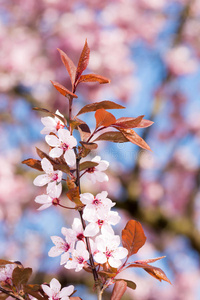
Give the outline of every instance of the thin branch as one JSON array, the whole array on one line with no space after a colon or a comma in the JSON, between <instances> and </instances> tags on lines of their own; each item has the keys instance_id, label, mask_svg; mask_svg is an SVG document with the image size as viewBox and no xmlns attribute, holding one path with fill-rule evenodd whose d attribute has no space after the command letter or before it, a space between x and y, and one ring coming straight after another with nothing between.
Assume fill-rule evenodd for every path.
<instances>
[{"instance_id":1,"label":"thin branch","mask_svg":"<svg viewBox=\"0 0 200 300\"><path fill-rule=\"evenodd\" d=\"M14 295L11 291L8 291L0 286L0 290L1 292L10 296L16 299L20 300L24 300L24 298L23 297Z\"/></svg>"}]
</instances>

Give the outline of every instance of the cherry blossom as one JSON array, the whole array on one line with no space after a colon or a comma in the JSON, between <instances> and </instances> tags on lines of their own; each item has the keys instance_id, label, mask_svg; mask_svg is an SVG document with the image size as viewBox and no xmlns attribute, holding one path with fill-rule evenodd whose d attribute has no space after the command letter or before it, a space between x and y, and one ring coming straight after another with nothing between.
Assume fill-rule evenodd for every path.
<instances>
[{"instance_id":1,"label":"cherry blossom","mask_svg":"<svg viewBox=\"0 0 200 300\"><path fill-rule=\"evenodd\" d=\"M120 220L121 219L117 212L110 211L109 209L106 208L100 209L94 214L92 210L87 210L86 213L84 209L83 217L85 220L89 222L89 223L86 227L84 233L84 235L88 237L92 237L96 235L99 231L101 228L101 232L104 233L108 233L113 234L113 230L111 226L112 225L116 225Z\"/></svg>"},{"instance_id":2,"label":"cherry blossom","mask_svg":"<svg viewBox=\"0 0 200 300\"><path fill-rule=\"evenodd\" d=\"M107 191L102 191L102 192L97 194L95 197L90 193L84 193L80 195L80 199L82 203L86 205L86 206L84 209L85 215L89 209L90 211L91 209L91 214L95 213L98 209L104 208L108 208L109 209L115 205L115 203L110 200L107 196L108 195Z\"/></svg>"},{"instance_id":3,"label":"cherry blossom","mask_svg":"<svg viewBox=\"0 0 200 300\"><path fill-rule=\"evenodd\" d=\"M106 234L108 235L103 235L97 236L95 240L96 246L99 251L95 255L94 253L94 258L97 263L103 264L107 262L108 260L109 265L114 268L117 268L122 264L121 259L123 259L128 255L128 251L127 249L123 247L119 247L120 243L120 237L117 235L112 235Z\"/></svg>"},{"instance_id":4,"label":"cherry blossom","mask_svg":"<svg viewBox=\"0 0 200 300\"><path fill-rule=\"evenodd\" d=\"M49 116L47 117L45 117L41 118L41 121L45 127L42 129L40 133L43 134L47 134L51 133L51 132L56 134L59 129L65 127L64 123L56 116L54 118ZM56 114L64 118L64 116L58 111L60 110L56 110L55 114Z\"/></svg>"},{"instance_id":5,"label":"cherry blossom","mask_svg":"<svg viewBox=\"0 0 200 300\"><path fill-rule=\"evenodd\" d=\"M87 263L88 258L89 260L89 253L86 249L85 243L82 241L78 241L76 247L77 248L72 251L72 260L70 260L66 263L65 268L70 269L75 269L76 272L81 271L85 264L86 265Z\"/></svg>"},{"instance_id":6,"label":"cherry blossom","mask_svg":"<svg viewBox=\"0 0 200 300\"><path fill-rule=\"evenodd\" d=\"M96 156L90 161L98 163L98 165L94 167L88 168L86 174L88 179L92 181L92 183L95 183L97 181L101 182L106 181L108 181L108 176L102 171L104 171L108 168L109 164L110 163L104 160L103 159L102 161L100 156Z\"/></svg>"},{"instance_id":7,"label":"cherry blossom","mask_svg":"<svg viewBox=\"0 0 200 300\"><path fill-rule=\"evenodd\" d=\"M54 135L47 135L45 138L46 142L52 147L54 147L54 148L50 150L49 155L54 158L58 158L59 157L63 154L66 162L69 166L74 166L76 162L76 157L74 152L72 148L76 146L78 144L77 143L76 139L72 136L71 136L69 131L66 129L59 129L58 132L58 137Z\"/></svg>"},{"instance_id":8,"label":"cherry blossom","mask_svg":"<svg viewBox=\"0 0 200 300\"><path fill-rule=\"evenodd\" d=\"M80 219L76 218L74 218L74 220L72 224L72 228L70 228L62 227L61 231L64 236L70 236L71 239L75 241L79 240L83 240L84 239L83 228L82 224Z\"/></svg>"},{"instance_id":9,"label":"cherry blossom","mask_svg":"<svg viewBox=\"0 0 200 300\"><path fill-rule=\"evenodd\" d=\"M68 297L73 293L74 289L74 286L72 285L65 287L61 289L61 285L57 279L53 278L50 283L50 288L48 285L42 284L41 286L43 290L48 296L49 298L47 299L52 300L67 300L71 299Z\"/></svg>"},{"instance_id":10,"label":"cherry blossom","mask_svg":"<svg viewBox=\"0 0 200 300\"><path fill-rule=\"evenodd\" d=\"M55 246L52 247L48 253L49 256L51 257L55 257L61 255L61 259L60 263L61 265L66 263L68 261L70 252L74 249L74 243L69 236L65 236L65 240L58 236L52 236L51 239Z\"/></svg>"},{"instance_id":11,"label":"cherry blossom","mask_svg":"<svg viewBox=\"0 0 200 300\"><path fill-rule=\"evenodd\" d=\"M36 177L34 181L33 180L34 185L39 186L43 186L53 181L56 182L60 182L62 179L62 171L58 170L59 171L54 171L53 168L52 164L50 162L47 158L43 158L41 161L41 165L43 170L44 170L46 174L40 175Z\"/></svg>"},{"instance_id":12,"label":"cherry blossom","mask_svg":"<svg viewBox=\"0 0 200 300\"><path fill-rule=\"evenodd\" d=\"M0 282L2 281L6 282L10 280L12 277L12 273L13 271L16 266L15 264L8 264L4 266L5 267L0 268Z\"/></svg>"},{"instance_id":13,"label":"cherry blossom","mask_svg":"<svg viewBox=\"0 0 200 300\"><path fill-rule=\"evenodd\" d=\"M41 204L43 205L37 209L39 210L43 210L51 206L52 205L58 205L59 203L59 198L61 194L62 190L62 185L60 182L57 186L53 181L51 184L50 182L48 186L47 187L47 194L40 195L35 198L35 202Z\"/></svg>"}]
</instances>

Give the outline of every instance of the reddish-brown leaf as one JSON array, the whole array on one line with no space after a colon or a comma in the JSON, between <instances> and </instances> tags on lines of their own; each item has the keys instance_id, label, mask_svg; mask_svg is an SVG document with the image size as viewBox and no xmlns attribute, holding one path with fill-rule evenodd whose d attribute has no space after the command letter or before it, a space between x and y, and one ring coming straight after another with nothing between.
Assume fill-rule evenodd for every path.
<instances>
[{"instance_id":1,"label":"reddish-brown leaf","mask_svg":"<svg viewBox=\"0 0 200 300\"><path fill-rule=\"evenodd\" d=\"M75 206L81 206L83 205L81 201L80 200L79 189L80 188L76 187L74 188L73 188L69 190L68 191L66 194L69 199L74 203L77 205Z\"/></svg>"},{"instance_id":2,"label":"reddish-brown leaf","mask_svg":"<svg viewBox=\"0 0 200 300\"><path fill-rule=\"evenodd\" d=\"M153 259L141 260L135 261L135 263L146 264L155 262L166 257L167 256L161 256L163 257L158 257Z\"/></svg>"},{"instance_id":3,"label":"reddish-brown leaf","mask_svg":"<svg viewBox=\"0 0 200 300\"><path fill-rule=\"evenodd\" d=\"M24 289L24 292L32 296L38 300L45 300L49 298L47 296L43 296L40 292L44 292L41 290L41 286L38 284L27 284L26 286L25 284L23 291Z\"/></svg>"},{"instance_id":4,"label":"reddish-brown leaf","mask_svg":"<svg viewBox=\"0 0 200 300\"><path fill-rule=\"evenodd\" d=\"M110 80L107 78L99 75L93 74L89 74L85 75L81 75L79 79L78 83L85 82L99 82L101 84L110 83Z\"/></svg>"},{"instance_id":5,"label":"reddish-brown leaf","mask_svg":"<svg viewBox=\"0 0 200 300\"><path fill-rule=\"evenodd\" d=\"M108 112L103 108L100 109L99 109L95 112L96 124L96 128L97 128L101 126L107 127L115 123L116 121L116 119L114 115Z\"/></svg>"},{"instance_id":6,"label":"reddish-brown leaf","mask_svg":"<svg viewBox=\"0 0 200 300\"><path fill-rule=\"evenodd\" d=\"M12 275L12 279L13 283L15 286L19 286L27 283L29 279L32 274L32 269L30 268L22 268L16 267L13 271Z\"/></svg>"},{"instance_id":7,"label":"reddish-brown leaf","mask_svg":"<svg viewBox=\"0 0 200 300\"><path fill-rule=\"evenodd\" d=\"M90 161L86 161L80 164L80 171L82 171L89 168L92 168L98 165L98 163Z\"/></svg>"},{"instance_id":8,"label":"reddish-brown leaf","mask_svg":"<svg viewBox=\"0 0 200 300\"><path fill-rule=\"evenodd\" d=\"M63 50L57 49L59 51L61 58L61 59L69 74L71 80L72 86L74 85L76 73L76 67L73 62L67 55L67 54L62 51Z\"/></svg>"},{"instance_id":9,"label":"reddish-brown leaf","mask_svg":"<svg viewBox=\"0 0 200 300\"><path fill-rule=\"evenodd\" d=\"M83 124L78 125L78 130L80 134L81 140L83 141L87 141L91 134L89 126L85 123L81 123Z\"/></svg>"},{"instance_id":10,"label":"reddish-brown leaf","mask_svg":"<svg viewBox=\"0 0 200 300\"><path fill-rule=\"evenodd\" d=\"M106 141L110 141L116 143L122 143L130 141L120 132L114 131L108 131L110 132L106 132L97 137L94 141L99 141L101 140Z\"/></svg>"},{"instance_id":11,"label":"reddish-brown leaf","mask_svg":"<svg viewBox=\"0 0 200 300\"><path fill-rule=\"evenodd\" d=\"M9 264L15 264L15 262L7 261L9 260L0 259L0 265L1 267L6 265Z\"/></svg>"},{"instance_id":12,"label":"reddish-brown leaf","mask_svg":"<svg viewBox=\"0 0 200 300\"><path fill-rule=\"evenodd\" d=\"M117 280L114 286L111 297L111 300L120 300L124 294L127 288L127 284L126 281L122 280Z\"/></svg>"},{"instance_id":13,"label":"reddish-brown leaf","mask_svg":"<svg viewBox=\"0 0 200 300\"><path fill-rule=\"evenodd\" d=\"M25 164L30 167L36 169L40 171L44 171L43 170L41 166L41 161L35 159L29 158L31 159L27 159L23 161L22 160L22 164Z\"/></svg>"},{"instance_id":14,"label":"reddish-brown leaf","mask_svg":"<svg viewBox=\"0 0 200 300\"><path fill-rule=\"evenodd\" d=\"M83 145L82 146L86 148L86 149L93 150L97 149L98 145L95 143L89 143L81 141L79 142Z\"/></svg>"},{"instance_id":15,"label":"reddish-brown leaf","mask_svg":"<svg viewBox=\"0 0 200 300\"><path fill-rule=\"evenodd\" d=\"M159 268L146 264L140 263L132 263L134 264L130 264L127 268L135 267L139 268L143 268L144 270L152 276L160 281L164 280L165 281L171 284L170 280L167 277L163 270Z\"/></svg>"},{"instance_id":16,"label":"reddish-brown leaf","mask_svg":"<svg viewBox=\"0 0 200 300\"><path fill-rule=\"evenodd\" d=\"M110 101L104 100L106 101L97 102L90 104L89 104L85 106L78 112L77 116L81 114L90 112L95 111L102 108L107 109L124 109L125 107L116 103L112 101Z\"/></svg>"},{"instance_id":17,"label":"reddish-brown leaf","mask_svg":"<svg viewBox=\"0 0 200 300\"><path fill-rule=\"evenodd\" d=\"M77 69L76 74L75 81L75 83L76 85L83 71L86 69L89 62L90 49L89 48L87 43L87 39L86 38L85 44L80 56Z\"/></svg>"},{"instance_id":18,"label":"reddish-brown leaf","mask_svg":"<svg viewBox=\"0 0 200 300\"><path fill-rule=\"evenodd\" d=\"M128 251L128 257L138 252L139 249L144 245L146 241L146 237L144 233L143 229L141 225L138 221L132 220L130 220L122 231L122 241L123 247L125 247Z\"/></svg>"},{"instance_id":19,"label":"reddish-brown leaf","mask_svg":"<svg viewBox=\"0 0 200 300\"><path fill-rule=\"evenodd\" d=\"M122 132L125 137L132 143L135 144L144 149L148 150L152 151L151 150L149 146L133 129L125 129L119 128L120 132Z\"/></svg>"},{"instance_id":20,"label":"reddish-brown leaf","mask_svg":"<svg viewBox=\"0 0 200 300\"><path fill-rule=\"evenodd\" d=\"M123 117L116 120L116 123L113 125L121 128L127 128L125 129L131 128L138 127L138 124L140 124L144 116L143 114L142 116L140 116L136 118Z\"/></svg>"},{"instance_id":21,"label":"reddish-brown leaf","mask_svg":"<svg viewBox=\"0 0 200 300\"><path fill-rule=\"evenodd\" d=\"M137 127L140 128L145 128L151 126L154 122L149 120L143 119L138 125Z\"/></svg>"},{"instance_id":22,"label":"reddish-brown leaf","mask_svg":"<svg viewBox=\"0 0 200 300\"><path fill-rule=\"evenodd\" d=\"M70 97L77 98L79 97L75 94L69 91L69 90L59 83L54 81L51 81L51 82L56 89L64 96L69 98Z\"/></svg>"}]
</instances>

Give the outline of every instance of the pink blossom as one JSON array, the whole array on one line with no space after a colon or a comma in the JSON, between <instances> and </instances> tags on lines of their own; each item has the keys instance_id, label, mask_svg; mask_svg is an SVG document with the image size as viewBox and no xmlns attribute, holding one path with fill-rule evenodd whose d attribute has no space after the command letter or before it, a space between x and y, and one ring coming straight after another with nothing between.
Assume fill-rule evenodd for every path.
<instances>
[{"instance_id":1,"label":"pink blossom","mask_svg":"<svg viewBox=\"0 0 200 300\"><path fill-rule=\"evenodd\" d=\"M50 162L47 158L43 158L41 162L42 169L44 170L46 174L40 175L36 177L33 183L37 186L43 186L53 181L54 182L60 182L62 179L62 171L54 171L53 168L52 164Z\"/></svg>"},{"instance_id":2,"label":"pink blossom","mask_svg":"<svg viewBox=\"0 0 200 300\"><path fill-rule=\"evenodd\" d=\"M69 166L74 166L76 162L76 157L74 152L72 148L76 146L78 144L77 143L76 139L72 136L71 136L69 131L66 129L59 129L58 132L58 137L54 135L47 135L45 138L46 141L53 149L50 150L49 155L54 158L58 158L59 157L63 154L66 162Z\"/></svg>"},{"instance_id":3,"label":"pink blossom","mask_svg":"<svg viewBox=\"0 0 200 300\"><path fill-rule=\"evenodd\" d=\"M68 297L73 293L74 289L74 286L72 285L69 286L61 289L61 285L57 279L53 278L50 283L50 288L48 285L42 284L41 286L43 290L47 295L49 300L67 300L71 299Z\"/></svg>"},{"instance_id":4,"label":"pink blossom","mask_svg":"<svg viewBox=\"0 0 200 300\"><path fill-rule=\"evenodd\" d=\"M104 233L108 233L113 234L113 230L111 226L112 225L116 225L120 220L121 219L117 212L109 211L111 210L107 209L103 208L104 209L100 209L94 214L95 213L91 210L87 210L86 213L84 209L83 217L85 220L89 222L89 223L86 227L84 233L84 235L88 237L92 237L96 235L99 231L101 228L101 232Z\"/></svg>"},{"instance_id":5,"label":"pink blossom","mask_svg":"<svg viewBox=\"0 0 200 300\"><path fill-rule=\"evenodd\" d=\"M43 210L51 206L52 205L57 205L59 202L59 198L61 194L62 190L62 185L60 182L57 186L53 181L51 184L50 182L48 186L47 187L47 194L40 195L35 198L35 202L41 204L43 205L37 209L39 210Z\"/></svg>"},{"instance_id":6,"label":"pink blossom","mask_svg":"<svg viewBox=\"0 0 200 300\"><path fill-rule=\"evenodd\" d=\"M75 269L75 272L82 270L83 266L87 264L87 260L89 259L89 253L86 249L85 243L82 241L78 241L76 247L77 248L72 251L72 260L70 260L66 263L65 268L70 269Z\"/></svg>"},{"instance_id":7,"label":"pink blossom","mask_svg":"<svg viewBox=\"0 0 200 300\"><path fill-rule=\"evenodd\" d=\"M51 133L51 132L56 134L59 129L65 127L64 123L56 116L54 118L49 116L47 117L45 117L41 118L41 121L45 127L41 130L41 134L47 134ZM64 118L64 116L58 111L60 110L56 110L56 114Z\"/></svg>"},{"instance_id":8,"label":"pink blossom","mask_svg":"<svg viewBox=\"0 0 200 300\"><path fill-rule=\"evenodd\" d=\"M70 236L71 239L75 241L79 240L83 240L84 238L83 227L81 222L79 218L74 218L74 220L72 224L72 228L68 228L62 227L61 231L64 236Z\"/></svg>"},{"instance_id":9,"label":"pink blossom","mask_svg":"<svg viewBox=\"0 0 200 300\"><path fill-rule=\"evenodd\" d=\"M103 264L107 262L108 260L109 265L114 268L117 268L122 264L121 259L125 258L128 254L128 250L127 249L123 247L119 247L120 243L120 237L117 235L111 235L107 234L109 235L103 235L97 236L95 240L96 246L99 251L99 252L94 255L94 258L97 263Z\"/></svg>"},{"instance_id":10,"label":"pink blossom","mask_svg":"<svg viewBox=\"0 0 200 300\"><path fill-rule=\"evenodd\" d=\"M94 162L98 163L98 165L94 167L88 168L86 174L88 179L92 181L92 183L95 183L97 181L101 182L106 181L108 181L108 176L102 171L104 171L108 168L109 164L110 163L104 160L103 159L102 161L100 156L95 156L92 160L92 162Z\"/></svg>"},{"instance_id":11,"label":"pink blossom","mask_svg":"<svg viewBox=\"0 0 200 300\"><path fill-rule=\"evenodd\" d=\"M55 246L52 247L48 253L49 256L51 257L55 257L61 255L61 259L60 263L61 265L64 264L68 261L69 257L69 253L74 249L74 243L69 236L65 236L65 240L58 236L52 236L51 239Z\"/></svg>"},{"instance_id":12,"label":"pink blossom","mask_svg":"<svg viewBox=\"0 0 200 300\"><path fill-rule=\"evenodd\" d=\"M5 267L0 268L0 282L3 281L5 282L11 279L12 277L12 273L14 269L17 266L14 264L8 264L4 266Z\"/></svg>"}]
</instances>

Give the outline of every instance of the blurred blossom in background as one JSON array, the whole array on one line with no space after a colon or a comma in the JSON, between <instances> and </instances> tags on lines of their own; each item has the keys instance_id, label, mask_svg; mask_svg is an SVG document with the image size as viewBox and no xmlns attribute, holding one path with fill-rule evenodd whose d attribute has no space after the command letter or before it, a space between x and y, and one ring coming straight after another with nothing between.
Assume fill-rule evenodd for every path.
<instances>
[{"instance_id":1,"label":"blurred blossom in background","mask_svg":"<svg viewBox=\"0 0 200 300\"><path fill-rule=\"evenodd\" d=\"M200 82L199 60L200 56L200 0L112 0L76 0L72 1L50 0L33 1L2 0L0 6L0 123L0 224L1 258L20 260L26 266L33 267L36 283L42 283L55 275L66 285L73 282L78 291L77 296L87 295L87 299L95 299L89 277L80 275L59 267L59 258L49 258L47 254L52 245L50 235L60 235L61 226L70 226L76 213L50 208L44 211L37 211L38 206L33 199L42 192L40 187L35 187L32 182L39 173L20 164L22 160L31 157L37 158L35 146L45 151L46 144L40 132L43 127L40 119L43 115L32 110L33 106L44 107L53 112L57 109L63 114L67 114L67 102L52 86L49 80L55 80L70 88L69 77L61 61L57 48L63 49L76 65L86 37L91 50L88 72L101 74L111 79L111 84L107 85L86 84L79 87L77 93L79 97L74 103L74 114L85 104L105 100L112 100L126 106L126 110L114 112L116 117L123 116L136 117L144 114L146 119L154 121L153 127L136 131L149 143L153 152L147 152L131 144L120 144L102 143L94 154L102 157L110 162L108 174L110 182L94 186L88 180L82 180L83 192L98 193L103 189L108 191L110 198L116 202L122 219L117 228L120 231L130 218L141 221L148 241L133 260L166 255L165 259L159 261L158 266L163 268L174 285L159 283L143 271L126 271L124 278L130 278L137 283L136 291L127 290L125 299L146 300L168 299L173 300L199 299L200 295L199 279L200 237L200 104L199 96ZM84 115L94 127L94 117L92 113Z\"/></svg>"}]
</instances>

